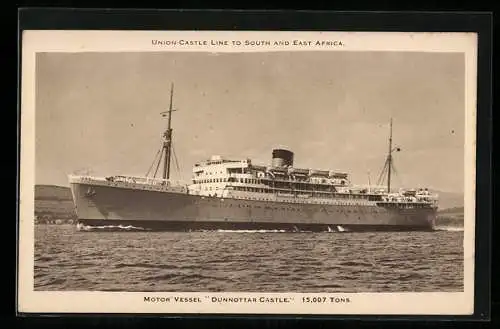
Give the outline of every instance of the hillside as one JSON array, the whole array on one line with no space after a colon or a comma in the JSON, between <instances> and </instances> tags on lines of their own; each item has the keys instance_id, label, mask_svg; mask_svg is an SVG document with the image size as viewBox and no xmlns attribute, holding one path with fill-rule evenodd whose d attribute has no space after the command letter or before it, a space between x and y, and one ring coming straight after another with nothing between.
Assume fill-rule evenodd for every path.
<instances>
[{"instance_id":1,"label":"hillside","mask_svg":"<svg viewBox=\"0 0 500 329\"><path fill-rule=\"evenodd\" d=\"M57 222L66 223L72 223L76 218L70 189L66 187L47 185L35 185L35 215L37 223L53 223Z\"/></svg>"},{"instance_id":2,"label":"hillside","mask_svg":"<svg viewBox=\"0 0 500 329\"><path fill-rule=\"evenodd\" d=\"M60 186L50 185L35 185L35 200L72 200L71 192L69 188Z\"/></svg>"},{"instance_id":3,"label":"hillside","mask_svg":"<svg viewBox=\"0 0 500 329\"><path fill-rule=\"evenodd\" d=\"M451 208L450 208L439 210L439 214L444 214L442 215L458 213L463 213L464 211L464 207L453 207Z\"/></svg>"},{"instance_id":4,"label":"hillside","mask_svg":"<svg viewBox=\"0 0 500 329\"><path fill-rule=\"evenodd\" d=\"M438 194L439 198L439 209L442 210L451 208L462 207L463 209L464 203L464 197L463 193L445 192L432 190L431 192L436 193Z\"/></svg>"},{"instance_id":5,"label":"hillside","mask_svg":"<svg viewBox=\"0 0 500 329\"><path fill-rule=\"evenodd\" d=\"M452 208L444 209L438 211L437 221L436 222L438 226L463 226L464 220L464 207L454 207Z\"/></svg>"}]
</instances>

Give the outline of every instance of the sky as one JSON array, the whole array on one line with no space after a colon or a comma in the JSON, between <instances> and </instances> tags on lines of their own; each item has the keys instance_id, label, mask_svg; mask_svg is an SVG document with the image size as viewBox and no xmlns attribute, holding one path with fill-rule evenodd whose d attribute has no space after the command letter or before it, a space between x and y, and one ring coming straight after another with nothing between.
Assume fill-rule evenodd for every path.
<instances>
[{"instance_id":1,"label":"sky","mask_svg":"<svg viewBox=\"0 0 500 329\"><path fill-rule=\"evenodd\" d=\"M178 109L172 116L174 150L181 170L172 167L172 179L190 180L194 163L215 155L231 158L250 158L256 164L270 165L272 148L289 148L295 154L294 167L342 171L348 173L355 184L375 183L383 167L388 149L389 121L393 118L393 143L402 149L393 155L397 173L393 179L393 186L426 187L442 191L463 192L464 153L465 65L463 54L447 53L367 52L295 52L230 53L188 52L138 53L38 53L36 64L36 183L68 186L67 175L85 170L94 175L146 175L161 144L161 138L167 122L159 113L168 109L171 83L174 83L174 108Z\"/></svg>"}]
</instances>

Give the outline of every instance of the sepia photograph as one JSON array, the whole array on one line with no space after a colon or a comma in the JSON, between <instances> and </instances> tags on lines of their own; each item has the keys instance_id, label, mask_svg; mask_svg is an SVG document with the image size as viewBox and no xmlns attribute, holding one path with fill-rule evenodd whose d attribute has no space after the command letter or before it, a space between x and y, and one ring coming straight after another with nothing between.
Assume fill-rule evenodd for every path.
<instances>
[{"instance_id":1,"label":"sepia photograph","mask_svg":"<svg viewBox=\"0 0 500 329\"><path fill-rule=\"evenodd\" d=\"M475 83L467 64L470 57L466 51L349 48L351 36L284 36L261 33L253 37L229 35L239 42L201 32L187 35L141 37L149 49L103 49L83 45L77 51L53 46L32 53L33 67L30 124L32 129L31 216L26 212L20 221L30 233L32 263L24 264L31 272L33 293L138 293L142 305L179 302L185 307L207 303L231 307L273 304L322 304L350 306L358 294L417 293L464 293L472 284L473 253L474 225L473 185L470 164L474 163L467 135L474 132L469 86Z\"/></svg>"}]
</instances>

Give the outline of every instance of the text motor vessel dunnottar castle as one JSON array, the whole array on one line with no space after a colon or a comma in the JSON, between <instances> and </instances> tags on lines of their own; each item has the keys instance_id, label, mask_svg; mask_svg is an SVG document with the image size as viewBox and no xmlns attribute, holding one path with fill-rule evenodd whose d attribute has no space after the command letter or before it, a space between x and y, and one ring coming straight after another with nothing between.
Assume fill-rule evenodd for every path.
<instances>
[{"instance_id":1,"label":"text motor vessel dunnottar castle","mask_svg":"<svg viewBox=\"0 0 500 329\"><path fill-rule=\"evenodd\" d=\"M70 175L69 180L80 229L120 227L149 230L184 231L207 230L266 230L298 232L305 231L379 231L432 230L436 217L438 199L426 189L410 189L391 192L392 153L400 149L392 146L392 118L390 126L389 151L379 182L387 180L386 186L356 187L349 182L348 174L334 171L299 168L294 167L294 153L284 149L273 149L271 166L253 164L250 159L226 159L219 156L194 164L192 181L188 184L181 184L170 181L170 172L172 156L172 106L173 88L172 84L169 111L161 113L168 118L168 126L163 136L163 142L153 177L114 176L98 177L87 175ZM161 163L163 167L163 178L155 178Z\"/></svg>"}]
</instances>

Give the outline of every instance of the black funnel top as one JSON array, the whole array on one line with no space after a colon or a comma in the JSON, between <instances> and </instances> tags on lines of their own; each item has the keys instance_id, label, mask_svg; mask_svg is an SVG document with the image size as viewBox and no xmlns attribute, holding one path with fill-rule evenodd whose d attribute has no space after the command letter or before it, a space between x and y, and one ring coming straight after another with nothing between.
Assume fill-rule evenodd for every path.
<instances>
[{"instance_id":1,"label":"black funnel top","mask_svg":"<svg viewBox=\"0 0 500 329\"><path fill-rule=\"evenodd\" d=\"M275 167L293 167L293 165L294 153L288 150L284 149L274 149L272 152L272 166Z\"/></svg>"}]
</instances>

